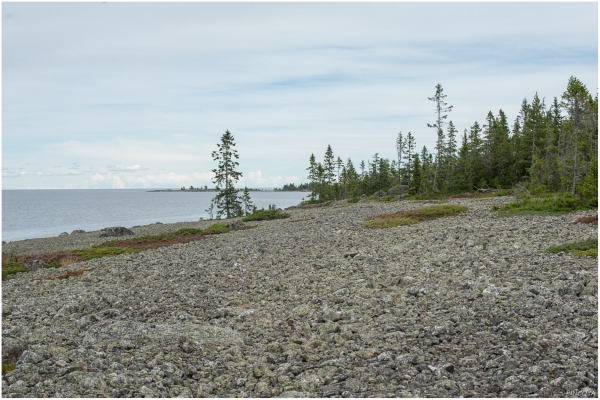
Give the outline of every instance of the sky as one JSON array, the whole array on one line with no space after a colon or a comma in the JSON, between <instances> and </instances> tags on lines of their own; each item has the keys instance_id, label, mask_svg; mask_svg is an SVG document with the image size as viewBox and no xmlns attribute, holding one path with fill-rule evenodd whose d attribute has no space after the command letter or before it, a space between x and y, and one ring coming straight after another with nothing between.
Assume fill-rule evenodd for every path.
<instances>
[{"instance_id":1,"label":"sky","mask_svg":"<svg viewBox=\"0 0 600 400\"><path fill-rule=\"evenodd\" d=\"M575 3L12 3L2 2L2 189L173 188L214 185L211 181L216 163L211 156L226 129L234 135L242 177L237 186L280 187L284 184L305 182L311 153L320 161L330 144L335 157L351 158L355 166L377 154L382 157L396 159L395 140L399 132L414 134L418 148L425 146L432 152L437 133L426 125L435 121L434 104L430 100L439 82L453 108L448 117L461 133L476 121L483 125L488 112L504 111L512 124L524 98L531 100L536 93L549 104L564 92L570 75L579 78L594 96L598 90L598 3Z\"/></svg>"}]
</instances>

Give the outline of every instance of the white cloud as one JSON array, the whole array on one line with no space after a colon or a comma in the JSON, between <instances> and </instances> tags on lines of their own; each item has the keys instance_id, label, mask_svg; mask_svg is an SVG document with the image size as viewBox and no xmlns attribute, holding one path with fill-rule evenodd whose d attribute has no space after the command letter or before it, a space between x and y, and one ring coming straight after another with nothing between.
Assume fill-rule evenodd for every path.
<instances>
[{"instance_id":1,"label":"white cloud","mask_svg":"<svg viewBox=\"0 0 600 400\"><path fill-rule=\"evenodd\" d=\"M111 165L107 166L107 169L112 172L132 172L139 171L148 170L148 168L143 168L139 165L126 166L114 165Z\"/></svg>"},{"instance_id":2,"label":"white cloud","mask_svg":"<svg viewBox=\"0 0 600 400\"><path fill-rule=\"evenodd\" d=\"M125 184L124 183L120 177L116 175L115 175L113 176L112 177L112 188L118 189L125 188Z\"/></svg>"},{"instance_id":3,"label":"white cloud","mask_svg":"<svg viewBox=\"0 0 600 400\"><path fill-rule=\"evenodd\" d=\"M281 186L287 183L293 183L297 184L301 183L301 179L296 176L283 176L279 175L275 176L263 177L262 171L260 170L254 172L249 172L245 174L246 176L241 178L238 185L241 186L248 186L252 184L260 186Z\"/></svg>"},{"instance_id":4,"label":"white cloud","mask_svg":"<svg viewBox=\"0 0 600 400\"><path fill-rule=\"evenodd\" d=\"M92 176L92 180L95 184L96 183L102 182L106 180L106 177L104 175L97 173Z\"/></svg>"},{"instance_id":5,"label":"white cloud","mask_svg":"<svg viewBox=\"0 0 600 400\"><path fill-rule=\"evenodd\" d=\"M141 184L145 187L150 187L153 185L166 185L175 184L179 185L182 184L186 186L189 185L195 186L200 185L212 185L212 179L215 175L211 172L199 173L195 172L193 173L187 173L181 174L173 173L169 173L154 175L147 175L140 177L126 177L126 181L129 183L136 183Z\"/></svg>"}]
</instances>

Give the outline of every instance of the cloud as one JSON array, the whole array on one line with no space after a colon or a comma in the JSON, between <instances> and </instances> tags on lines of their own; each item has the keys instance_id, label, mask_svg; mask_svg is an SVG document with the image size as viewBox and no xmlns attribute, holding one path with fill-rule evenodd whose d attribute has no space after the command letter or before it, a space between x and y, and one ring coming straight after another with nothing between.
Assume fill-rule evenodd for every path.
<instances>
[{"instance_id":1,"label":"cloud","mask_svg":"<svg viewBox=\"0 0 600 400\"><path fill-rule=\"evenodd\" d=\"M488 111L502 108L513 122L524 96L530 99L536 91L549 103L554 95L560 97L571 74L583 80L593 94L598 85L598 3L119 3L6 3L2 9L13 17L3 20L3 167L31 164L27 178L8 180L6 188L76 185L121 185L115 175L127 186L212 185L209 177L191 171L208 171L216 166L210 155L226 128L234 133L240 154L240 170L249 186L273 185L304 181L311 152L321 161L328 143L345 162L349 156L356 166L377 152L383 157L395 157L394 142L397 131L410 132L432 152L436 134L426 127L435 117L429 98L439 81L455 110L449 115L460 132L477 120L481 123ZM3 177L20 177L14 170L7 170ZM34 177L36 170L58 172ZM102 170L103 181L94 173Z\"/></svg>"},{"instance_id":2,"label":"cloud","mask_svg":"<svg viewBox=\"0 0 600 400\"><path fill-rule=\"evenodd\" d=\"M190 173L178 174L173 172L169 173L154 175L147 175L140 177L126 177L126 181L129 183L136 183L141 184L145 187L149 187L153 185L167 185L171 184L196 185L212 185L212 179L214 176L213 172L197 173L198 172Z\"/></svg>"},{"instance_id":3,"label":"cloud","mask_svg":"<svg viewBox=\"0 0 600 400\"><path fill-rule=\"evenodd\" d=\"M2 177L5 178L19 178L28 175L28 172L26 171L15 172L7 171L3 171L2 173Z\"/></svg>"},{"instance_id":4,"label":"cloud","mask_svg":"<svg viewBox=\"0 0 600 400\"><path fill-rule=\"evenodd\" d=\"M243 185L247 186L251 183L257 185L266 185L273 186L271 185L281 186L287 183L293 183L297 184L301 183L301 179L296 176L283 176L279 175L275 176L263 177L261 169L255 172L249 172L245 174L247 176L240 179L239 186Z\"/></svg>"},{"instance_id":5,"label":"cloud","mask_svg":"<svg viewBox=\"0 0 600 400\"><path fill-rule=\"evenodd\" d=\"M114 165L110 165L106 167L108 168L107 169L112 172L132 172L148 170L148 168L143 168L139 165L126 166Z\"/></svg>"}]
</instances>

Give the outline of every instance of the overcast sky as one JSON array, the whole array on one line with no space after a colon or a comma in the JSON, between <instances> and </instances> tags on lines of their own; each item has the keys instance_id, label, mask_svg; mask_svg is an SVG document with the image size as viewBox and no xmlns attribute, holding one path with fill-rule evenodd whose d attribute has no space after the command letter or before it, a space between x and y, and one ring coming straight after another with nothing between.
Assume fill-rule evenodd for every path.
<instances>
[{"instance_id":1,"label":"overcast sky","mask_svg":"<svg viewBox=\"0 0 600 400\"><path fill-rule=\"evenodd\" d=\"M461 133L476 121L483 123L488 111L505 110L512 125L524 97L530 101L536 92L549 103L564 92L570 75L581 79L595 96L598 86L598 3L216 3L2 3L2 189L117 188L212 186L212 151L227 128L234 135L240 156L241 186L270 187L306 181L306 170L311 152L321 161L328 144L345 161L350 157L356 165L376 154L394 159L396 133L412 131L418 146L434 150L435 132L426 125L434 122L434 104L427 100L440 82L453 109L449 116Z\"/></svg>"}]
</instances>

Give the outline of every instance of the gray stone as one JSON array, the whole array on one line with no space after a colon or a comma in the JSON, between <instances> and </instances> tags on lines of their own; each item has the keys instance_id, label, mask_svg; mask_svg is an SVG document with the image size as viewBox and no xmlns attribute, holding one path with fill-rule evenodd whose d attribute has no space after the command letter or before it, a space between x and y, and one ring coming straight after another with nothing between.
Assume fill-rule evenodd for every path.
<instances>
[{"instance_id":1,"label":"gray stone","mask_svg":"<svg viewBox=\"0 0 600 400\"><path fill-rule=\"evenodd\" d=\"M40 260L31 260L33 261L29 261L24 264L25 268L32 270L35 270L47 268L47 264L44 261Z\"/></svg>"},{"instance_id":2,"label":"gray stone","mask_svg":"<svg viewBox=\"0 0 600 400\"><path fill-rule=\"evenodd\" d=\"M103 229L104 233L103 233L98 237L118 237L135 235L136 234L132 231L124 227L118 226L114 227L108 227Z\"/></svg>"}]
</instances>

